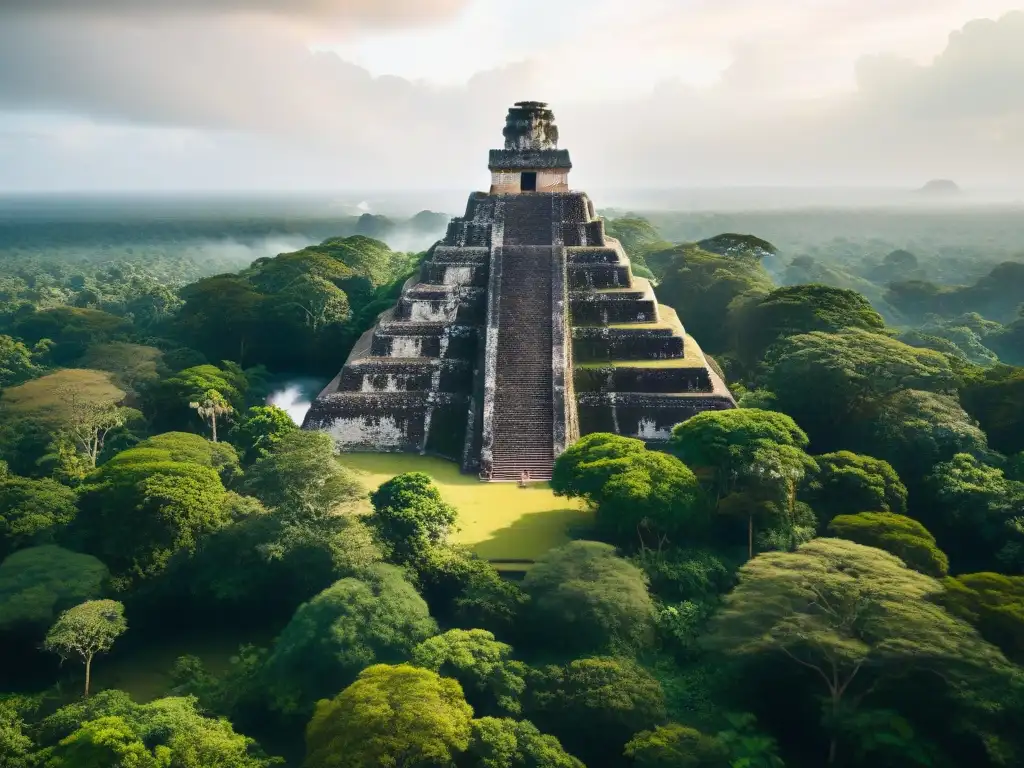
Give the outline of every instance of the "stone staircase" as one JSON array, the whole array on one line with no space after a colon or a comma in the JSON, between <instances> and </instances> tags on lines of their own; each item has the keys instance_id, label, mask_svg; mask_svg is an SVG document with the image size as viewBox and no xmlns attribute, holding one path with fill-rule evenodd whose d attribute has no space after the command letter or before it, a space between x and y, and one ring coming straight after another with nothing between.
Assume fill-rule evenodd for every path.
<instances>
[{"instance_id":1,"label":"stone staircase","mask_svg":"<svg viewBox=\"0 0 1024 768\"><path fill-rule=\"evenodd\" d=\"M503 246L536 245L552 245L554 207L556 201L551 194L538 193L510 196L503 199ZM551 274L545 273L549 279Z\"/></svg>"},{"instance_id":2,"label":"stone staircase","mask_svg":"<svg viewBox=\"0 0 1024 768\"><path fill-rule=\"evenodd\" d=\"M551 273L553 247L540 245L518 246L503 247L496 385L495 396L491 480L519 481L524 471L529 473L531 480L550 480L554 461Z\"/></svg>"},{"instance_id":3,"label":"stone staircase","mask_svg":"<svg viewBox=\"0 0 1024 768\"><path fill-rule=\"evenodd\" d=\"M503 199L503 239L499 310L499 325L493 434L491 480L518 481L524 472L529 472L531 480L550 480L554 460L551 284L554 201L551 195L541 193L511 196Z\"/></svg>"}]
</instances>

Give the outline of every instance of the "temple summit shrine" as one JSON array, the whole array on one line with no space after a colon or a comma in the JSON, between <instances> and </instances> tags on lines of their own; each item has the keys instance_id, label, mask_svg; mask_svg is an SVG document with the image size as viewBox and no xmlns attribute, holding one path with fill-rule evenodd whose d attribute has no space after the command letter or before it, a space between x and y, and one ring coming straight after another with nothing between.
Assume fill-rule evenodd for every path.
<instances>
[{"instance_id":1,"label":"temple summit shrine","mask_svg":"<svg viewBox=\"0 0 1024 768\"><path fill-rule=\"evenodd\" d=\"M736 407L732 397L672 308L659 304L649 281L632 275L629 259L618 241L608 236L587 194L569 189L569 151L558 148L558 130L547 104L526 101L510 107L503 132L504 148L489 151L490 190L471 193L464 216L451 220L445 237L430 248L418 275L407 281L396 306L379 315L375 325L357 341L340 372L314 400L303 427L329 432L343 451L407 451L445 456L485 480L550 479L554 459L579 436L594 432L610 432L655 443L667 441L673 426L700 411Z\"/></svg>"}]
</instances>

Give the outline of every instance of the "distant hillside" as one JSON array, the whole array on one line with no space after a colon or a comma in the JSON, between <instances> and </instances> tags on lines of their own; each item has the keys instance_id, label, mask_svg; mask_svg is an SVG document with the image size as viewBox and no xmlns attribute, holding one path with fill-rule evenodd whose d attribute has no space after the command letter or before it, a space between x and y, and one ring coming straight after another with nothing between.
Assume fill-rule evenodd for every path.
<instances>
[{"instance_id":1,"label":"distant hillside","mask_svg":"<svg viewBox=\"0 0 1024 768\"><path fill-rule=\"evenodd\" d=\"M917 195L931 197L945 197L945 198L962 196L963 192L954 181L946 179L929 180L923 187L916 191Z\"/></svg>"}]
</instances>

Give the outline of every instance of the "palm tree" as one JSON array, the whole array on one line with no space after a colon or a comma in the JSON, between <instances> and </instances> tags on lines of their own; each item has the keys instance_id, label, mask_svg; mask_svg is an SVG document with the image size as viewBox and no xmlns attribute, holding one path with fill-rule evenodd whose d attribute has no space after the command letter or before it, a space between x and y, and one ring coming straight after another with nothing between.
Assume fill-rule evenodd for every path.
<instances>
[{"instance_id":1,"label":"palm tree","mask_svg":"<svg viewBox=\"0 0 1024 768\"><path fill-rule=\"evenodd\" d=\"M204 394L202 400L198 402L190 402L190 407L196 411L205 420L210 424L213 442L217 442L217 420L219 416L227 416L233 412L233 408L223 396L216 390L211 389Z\"/></svg>"}]
</instances>

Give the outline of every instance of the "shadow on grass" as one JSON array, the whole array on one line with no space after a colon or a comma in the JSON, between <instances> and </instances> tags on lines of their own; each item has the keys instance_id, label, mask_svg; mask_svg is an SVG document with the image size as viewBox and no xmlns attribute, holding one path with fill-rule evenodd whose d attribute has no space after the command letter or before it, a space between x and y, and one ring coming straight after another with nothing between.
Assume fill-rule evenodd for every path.
<instances>
[{"instance_id":1,"label":"shadow on grass","mask_svg":"<svg viewBox=\"0 0 1024 768\"><path fill-rule=\"evenodd\" d=\"M572 531L589 519L589 513L578 508L567 508L526 513L506 526L492 531L485 539L471 545L474 552L485 559L494 560L536 560L549 550L568 542Z\"/></svg>"},{"instance_id":2,"label":"shadow on grass","mask_svg":"<svg viewBox=\"0 0 1024 768\"><path fill-rule=\"evenodd\" d=\"M343 453L339 461L354 470L370 491L397 474L421 470L431 476L444 499L459 511L458 530L452 537L453 542L468 546L482 557L491 560L533 560L572 538L574 530L587 525L591 517L579 502L555 496L547 483L533 483L524 488L515 483L485 483L474 476L461 473L456 463L436 457L407 454Z\"/></svg>"}]
</instances>

